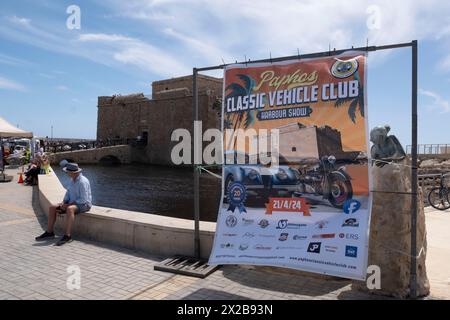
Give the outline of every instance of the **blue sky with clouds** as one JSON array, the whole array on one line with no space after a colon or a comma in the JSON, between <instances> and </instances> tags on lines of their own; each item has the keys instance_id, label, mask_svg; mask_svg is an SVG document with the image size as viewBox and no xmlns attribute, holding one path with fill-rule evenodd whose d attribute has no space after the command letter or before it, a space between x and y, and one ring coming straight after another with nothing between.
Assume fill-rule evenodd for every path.
<instances>
[{"instance_id":1,"label":"blue sky with clouds","mask_svg":"<svg viewBox=\"0 0 450 320\"><path fill-rule=\"evenodd\" d=\"M76 1L44 0L40 1L16 0L0 2L0 116L40 136L49 136L52 125L56 137L94 138L96 134L97 116L97 96L141 92L151 94L151 81L190 74L193 66L200 67L243 60L245 55L252 60L278 56L304 53L328 50L329 44L337 49L365 45L368 38L370 46L419 40L419 143L450 143L449 125L450 116L450 1L420 1L299 1L167 0L106 0ZM410 49L399 49L395 51L370 53L369 58L369 71L368 94L370 127L388 122L404 146L410 142L411 66ZM81 30L70 30L66 27L67 7L74 4L81 8Z\"/></svg>"}]
</instances>

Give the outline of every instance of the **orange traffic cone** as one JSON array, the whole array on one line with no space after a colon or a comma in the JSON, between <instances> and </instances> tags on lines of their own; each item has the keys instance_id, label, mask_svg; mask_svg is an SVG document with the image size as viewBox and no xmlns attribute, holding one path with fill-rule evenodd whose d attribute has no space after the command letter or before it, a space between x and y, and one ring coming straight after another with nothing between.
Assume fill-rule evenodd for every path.
<instances>
[{"instance_id":1,"label":"orange traffic cone","mask_svg":"<svg viewBox=\"0 0 450 320\"><path fill-rule=\"evenodd\" d=\"M21 172L19 178L18 183L21 184L25 181L23 181L23 176Z\"/></svg>"}]
</instances>

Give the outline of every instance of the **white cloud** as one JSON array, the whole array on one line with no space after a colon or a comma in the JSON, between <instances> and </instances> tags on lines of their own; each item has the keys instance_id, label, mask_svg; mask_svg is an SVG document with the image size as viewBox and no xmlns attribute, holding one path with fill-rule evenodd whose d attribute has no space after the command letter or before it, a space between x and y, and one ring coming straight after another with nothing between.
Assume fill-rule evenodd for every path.
<instances>
[{"instance_id":1,"label":"white cloud","mask_svg":"<svg viewBox=\"0 0 450 320\"><path fill-rule=\"evenodd\" d=\"M21 91L25 91L26 89L27 88L23 85L19 83L14 81L0 76L0 89L10 90Z\"/></svg>"},{"instance_id":2,"label":"white cloud","mask_svg":"<svg viewBox=\"0 0 450 320\"><path fill-rule=\"evenodd\" d=\"M440 70L449 71L450 71L450 55L448 55L440 61L439 68Z\"/></svg>"},{"instance_id":3,"label":"white cloud","mask_svg":"<svg viewBox=\"0 0 450 320\"><path fill-rule=\"evenodd\" d=\"M0 53L0 63L3 64L14 66L28 66L32 65L32 63L28 61L14 57L12 57L8 55Z\"/></svg>"},{"instance_id":4,"label":"white cloud","mask_svg":"<svg viewBox=\"0 0 450 320\"><path fill-rule=\"evenodd\" d=\"M31 20L27 18L21 17L19 17L15 15L7 18L7 19L11 22L15 24L20 25L24 27L29 27L30 25Z\"/></svg>"},{"instance_id":5,"label":"white cloud","mask_svg":"<svg viewBox=\"0 0 450 320\"><path fill-rule=\"evenodd\" d=\"M296 54L298 49L302 53L328 50L328 46L339 49L354 46L364 46L368 38L370 46L410 41L414 39L446 42L450 47L449 22L450 2L431 0L425 5L419 0L349 0L344 3L333 0L311 1L286 0L282 2L267 0L244 0L240 1L218 0L213 1L201 0L186 1L182 0L107 0L97 2L107 8L108 16L120 19L118 24L111 23L109 33L91 31L87 33L70 32L64 28L56 28L47 21L38 26L28 18L13 16L6 19L7 25L0 20L0 36L56 52L80 57L129 72L151 73L162 77L190 74L193 67L221 64L223 58L226 63L243 60L245 55L250 60L279 56ZM377 6L380 10L379 28L369 30L367 22L371 17L367 10L371 6ZM443 59L440 63L450 71L450 59L444 55L435 60ZM139 30L139 36L122 34L122 25L129 30ZM379 53L371 56L371 63L383 57L387 52Z\"/></svg>"},{"instance_id":6,"label":"white cloud","mask_svg":"<svg viewBox=\"0 0 450 320\"><path fill-rule=\"evenodd\" d=\"M202 58L206 60L204 63L206 65L207 63L212 64L222 64L222 59L229 61L232 59L232 55L220 49L216 46L207 42L203 41L197 39L176 31L170 28L166 28L162 31L167 35L181 42L186 46L193 52L201 53Z\"/></svg>"},{"instance_id":7,"label":"white cloud","mask_svg":"<svg viewBox=\"0 0 450 320\"><path fill-rule=\"evenodd\" d=\"M449 101L448 101L444 99L438 94L434 92L421 89L419 89L419 93L424 96L428 97L432 99L433 103L427 106L431 109L437 109L441 111L441 113L445 113L450 112L450 106Z\"/></svg>"},{"instance_id":8,"label":"white cloud","mask_svg":"<svg viewBox=\"0 0 450 320\"><path fill-rule=\"evenodd\" d=\"M39 75L40 76L44 78L50 79L54 79L55 77L56 76L45 73L38 73Z\"/></svg>"},{"instance_id":9,"label":"white cloud","mask_svg":"<svg viewBox=\"0 0 450 320\"><path fill-rule=\"evenodd\" d=\"M84 34L80 35L78 41L83 42L91 42L96 45L101 44L108 46L111 50L111 55L114 60L126 65L132 65L142 70L148 71L160 75L173 77L179 75L183 75L190 72L190 68L182 63L168 52L160 49L139 39L115 34L105 34L100 33L96 34Z\"/></svg>"},{"instance_id":10,"label":"white cloud","mask_svg":"<svg viewBox=\"0 0 450 320\"><path fill-rule=\"evenodd\" d=\"M56 85L56 89L60 91L65 91L69 90L67 86L62 85L58 85L57 87Z\"/></svg>"},{"instance_id":11,"label":"white cloud","mask_svg":"<svg viewBox=\"0 0 450 320\"><path fill-rule=\"evenodd\" d=\"M3 24L0 18L0 35L14 41L17 41L51 51L84 58L102 64L124 70L126 72L140 72L146 74L150 73L155 74L161 77L170 77L187 74L191 73L191 66L183 63L168 50L165 50L136 38L125 36L120 34L92 33L84 33L82 34L70 32L64 28L50 30L48 26L44 27L41 25L37 26L31 23L29 19L23 18L13 17L6 19L7 24Z\"/></svg>"},{"instance_id":12,"label":"white cloud","mask_svg":"<svg viewBox=\"0 0 450 320\"><path fill-rule=\"evenodd\" d=\"M92 33L88 34L80 34L78 40L82 42L96 41L101 42L107 42L128 41L133 41L133 39L131 38L120 35L115 34Z\"/></svg>"},{"instance_id":13,"label":"white cloud","mask_svg":"<svg viewBox=\"0 0 450 320\"><path fill-rule=\"evenodd\" d=\"M414 39L423 40L434 40L437 34L441 33L441 37L449 33L442 31L448 29L448 12L450 12L450 2L431 0L425 4L418 0L351 0L343 2L332 0L312 1L283 0L283 2L268 0L244 0L240 1L218 0L213 1L201 0L186 1L182 0L157 1L149 0L131 0L127 1L109 0L108 4L118 15L147 22L154 35L159 30L177 41L171 43L171 49L180 54L185 52L194 53L185 58L193 64L202 66L206 63L220 64L222 56L228 63L243 59L244 55L253 60L268 57L271 51L272 57L297 54L297 48L303 53L329 50L328 46L339 49L354 46L365 46L367 38L370 45L379 45L410 41ZM371 6L377 6L380 10L380 19L379 28L369 30L366 24L372 13L366 10ZM144 19L156 15L175 17L175 19ZM379 53L372 55L380 61L388 52Z\"/></svg>"}]
</instances>

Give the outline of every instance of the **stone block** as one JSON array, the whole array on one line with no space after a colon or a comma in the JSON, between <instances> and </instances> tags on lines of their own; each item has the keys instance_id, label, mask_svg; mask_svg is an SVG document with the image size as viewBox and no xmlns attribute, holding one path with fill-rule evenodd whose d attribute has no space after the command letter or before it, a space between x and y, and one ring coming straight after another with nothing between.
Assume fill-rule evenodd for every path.
<instances>
[{"instance_id":1,"label":"stone block","mask_svg":"<svg viewBox=\"0 0 450 320\"><path fill-rule=\"evenodd\" d=\"M373 201L371 218L368 265L379 265L381 272L381 289L368 290L365 282L354 282L353 287L360 290L377 294L392 296L399 298L405 298L409 296L410 280L411 220L411 170L407 161L403 159L401 163L372 168L373 186ZM417 296L427 296L430 291L430 287L426 272L425 262L427 245L424 209L422 196L419 191L418 199L417 226L417 252L421 253L417 260Z\"/></svg>"}]
</instances>

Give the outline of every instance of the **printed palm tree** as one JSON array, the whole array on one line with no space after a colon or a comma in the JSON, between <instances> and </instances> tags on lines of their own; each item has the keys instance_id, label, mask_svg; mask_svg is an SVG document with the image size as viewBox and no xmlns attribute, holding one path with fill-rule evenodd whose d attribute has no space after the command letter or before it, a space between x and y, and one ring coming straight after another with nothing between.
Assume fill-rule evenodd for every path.
<instances>
[{"instance_id":1,"label":"printed palm tree","mask_svg":"<svg viewBox=\"0 0 450 320\"><path fill-rule=\"evenodd\" d=\"M226 91L231 91L226 97L226 101L229 98L234 98L238 97L249 96L252 94L254 86L256 85L256 81L251 77L247 75L241 74L237 74L237 77L243 81L243 85L236 83L232 83L226 87ZM224 118L224 129L230 129L232 124L234 123L234 130L235 130L241 127L243 120L244 122L244 129L246 129L254 123L255 119L255 110L248 110L245 112L238 112L231 115L228 112L225 120ZM236 144L234 147L236 148Z\"/></svg>"},{"instance_id":2,"label":"printed palm tree","mask_svg":"<svg viewBox=\"0 0 450 320\"><path fill-rule=\"evenodd\" d=\"M335 107L339 107L346 103L350 102L350 104L348 110L348 114L352 122L355 123L356 117L357 107L359 107L358 109L360 113L361 117L364 117L364 88L362 84L361 83L358 72L357 71L354 75L354 79L358 81L358 84L359 92L358 96L351 98L341 98L337 99L335 103Z\"/></svg>"},{"instance_id":3,"label":"printed palm tree","mask_svg":"<svg viewBox=\"0 0 450 320\"><path fill-rule=\"evenodd\" d=\"M233 98L241 96L241 97L245 96L249 96L253 93L253 89L256 84L256 81L248 75L240 74L236 76L244 82L244 86L238 83L232 83L226 87L226 91L231 90L231 91L226 97L226 99L233 97ZM242 124L242 121L244 121L244 128L246 129L254 123L255 117L254 110L248 110L244 112L235 113L235 121L233 121L235 125L234 129L240 128Z\"/></svg>"}]
</instances>

